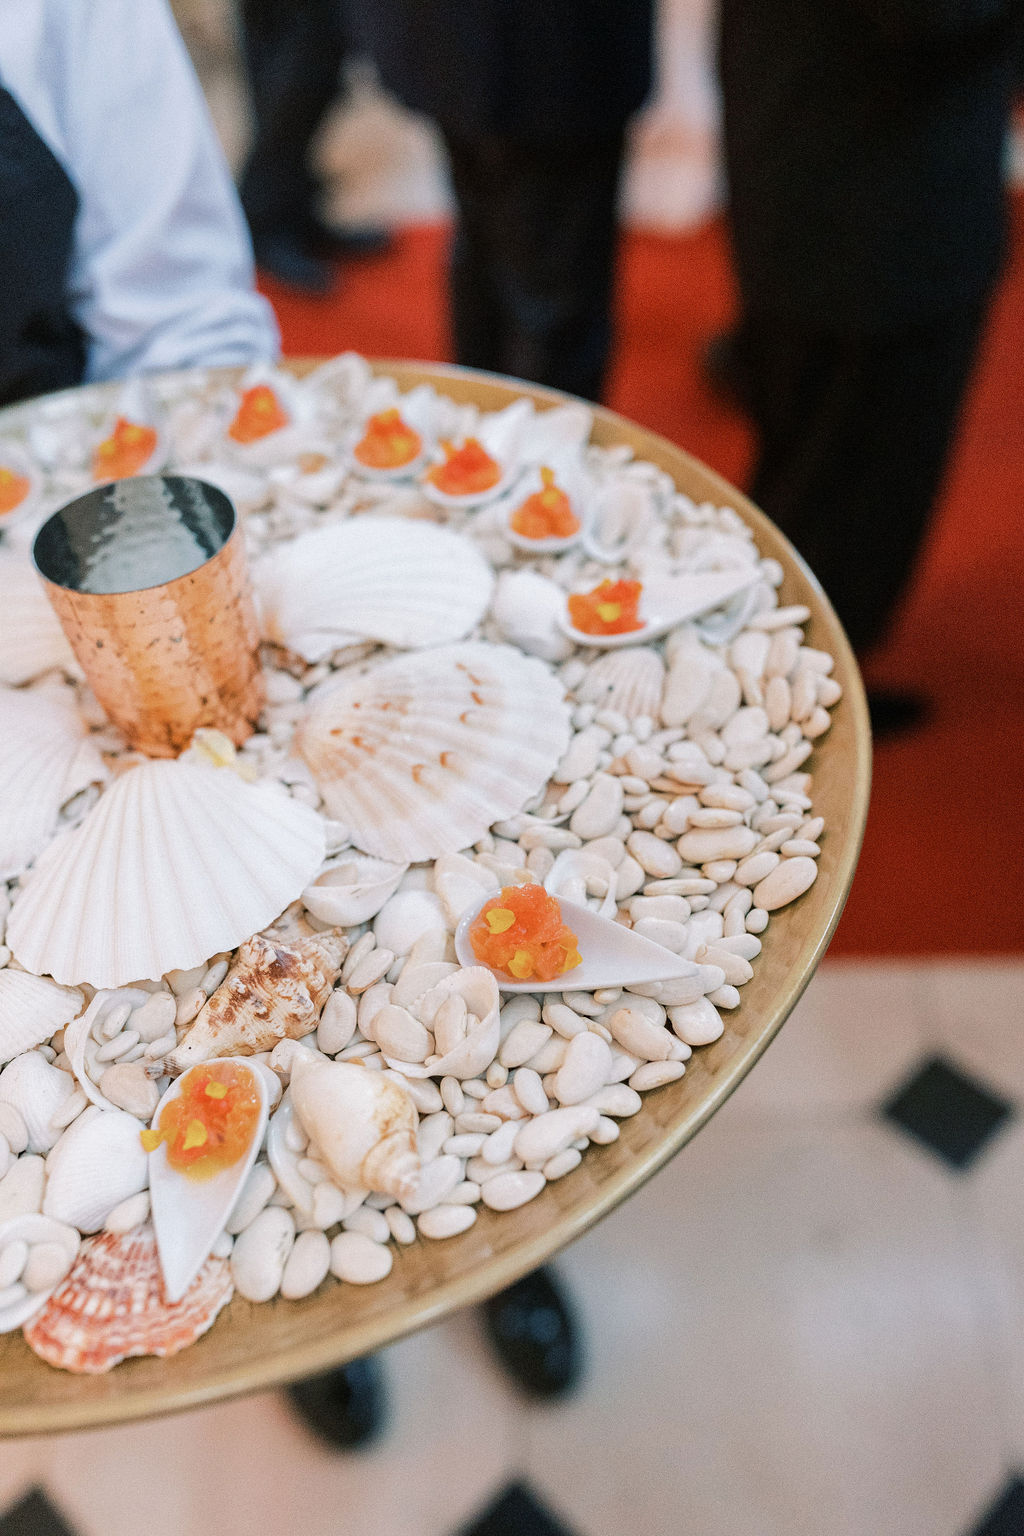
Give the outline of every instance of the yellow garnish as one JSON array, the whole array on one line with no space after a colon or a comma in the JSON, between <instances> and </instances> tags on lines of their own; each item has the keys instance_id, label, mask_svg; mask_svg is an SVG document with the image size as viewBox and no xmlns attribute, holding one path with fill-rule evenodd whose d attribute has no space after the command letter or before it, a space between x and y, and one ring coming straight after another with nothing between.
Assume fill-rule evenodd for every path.
<instances>
[{"instance_id":1,"label":"yellow garnish","mask_svg":"<svg viewBox=\"0 0 1024 1536\"><path fill-rule=\"evenodd\" d=\"M205 1095L213 1099L218 1100L225 1098L227 1091L227 1085L218 1081L211 1081L205 1088Z\"/></svg>"},{"instance_id":2,"label":"yellow garnish","mask_svg":"<svg viewBox=\"0 0 1024 1536\"><path fill-rule=\"evenodd\" d=\"M528 950L517 950L508 965L508 971L519 979L526 979L533 973L533 960Z\"/></svg>"},{"instance_id":3,"label":"yellow garnish","mask_svg":"<svg viewBox=\"0 0 1024 1536\"><path fill-rule=\"evenodd\" d=\"M162 1133L156 1128L142 1130L140 1134L140 1139L144 1149L148 1152L152 1152L159 1146L163 1139Z\"/></svg>"},{"instance_id":4,"label":"yellow garnish","mask_svg":"<svg viewBox=\"0 0 1024 1536\"><path fill-rule=\"evenodd\" d=\"M507 908L493 908L486 913L486 920L491 933L495 934L507 931L515 921L515 914Z\"/></svg>"},{"instance_id":5,"label":"yellow garnish","mask_svg":"<svg viewBox=\"0 0 1024 1536\"><path fill-rule=\"evenodd\" d=\"M618 603L600 603L596 605L596 611L599 618L606 623L612 623L620 617L622 612L622 605Z\"/></svg>"},{"instance_id":6,"label":"yellow garnish","mask_svg":"<svg viewBox=\"0 0 1024 1536\"><path fill-rule=\"evenodd\" d=\"M182 1148L187 1151L205 1144L208 1138L207 1128L198 1119L194 1119L188 1124Z\"/></svg>"},{"instance_id":7,"label":"yellow garnish","mask_svg":"<svg viewBox=\"0 0 1024 1536\"><path fill-rule=\"evenodd\" d=\"M578 966L582 963L582 958L577 948L570 953L567 953L565 962L562 968L563 973L572 969Z\"/></svg>"}]
</instances>

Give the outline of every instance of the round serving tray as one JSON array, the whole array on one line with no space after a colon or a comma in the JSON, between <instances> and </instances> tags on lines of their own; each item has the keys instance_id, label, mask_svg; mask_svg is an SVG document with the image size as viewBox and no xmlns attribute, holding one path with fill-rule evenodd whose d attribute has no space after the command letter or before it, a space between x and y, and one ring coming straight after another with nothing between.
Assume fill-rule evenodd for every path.
<instances>
[{"instance_id":1,"label":"round serving tray","mask_svg":"<svg viewBox=\"0 0 1024 1536\"><path fill-rule=\"evenodd\" d=\"M808 893L773 917L751 981L742 988L740 1007L725 1015L725 1033L714 1045L696 1050L683 1078L646 1095L642 1112L622 1122L620 1138L610 1146L590 1148L578 1169L515 1212L496 1214L483 1207L469 1232L442 1242L420 1240L396 1251L393 1269L386 1281L364 1288L329 1281L307 1299L253 1305L236 1296L206 1336L173 1359L130 1359L102 1377L78 1376L52 1369L31 1352L19 1332L0 1337L0 1436L59 1432L189 1408L307 1376L358 1357L505 1287L573 1241L641 1186L707 1122L754 1064L795 1006L829 943L852 881L867 815L871 765L870 732L865 697L854 657L834 611L808 568L773 524L727 481L669 442L607 410L596 410L592 440L601 446L622 443L668 472L691 499L733 506L753 529L761 553L779 559L786 573L779 601L806 604L813 614L805 630L809 644L831 652L844 694L812 759L814 811L826 819L818 879ZM453 398L493 410L524 394L543 407L565 399L557 393L475 371L385 360L374 367L395 377L404 390L426 381ZM24 429L34 402L0 412L0 431ZM104 391L90 385L88 394L102 400Z\"/></svg>"}]
</instances>

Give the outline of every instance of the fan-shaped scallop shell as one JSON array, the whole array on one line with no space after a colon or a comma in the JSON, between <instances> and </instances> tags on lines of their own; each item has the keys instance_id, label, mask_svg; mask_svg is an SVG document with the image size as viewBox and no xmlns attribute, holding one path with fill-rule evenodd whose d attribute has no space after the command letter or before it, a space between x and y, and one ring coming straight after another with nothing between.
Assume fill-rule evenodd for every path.
<instances>
[{"instance_id":1,"label":"fan-shaped scallop shell","mask_svg":"<svg viewBox=\"0 0 1024 1536\"><path fill-rule=\"evenodd\" d=\"M54 1033L75 1018L83 1005L83 994L76 989L62 987L47 979L8 967L0 971L0 1068L18 1055L50 1040Z\"/></svg>"},{"instance_id":2,"label":"fan-shaped scallop shell","mask_svg":"<svg viewBox=\"0 0 1024 1536\"><path fill-rule=\"evenodd\" d=\"M231 770L193 762L154 760L126 771L101 798L79 827L46 849L10 913L6 940L24 967L68 984L84 980L97 987L117 987L139 979L157 979L171 969L189 969L217 952L228 951L275 919L300 893L323 861L325 837L322 817L270 784L248 784Z\"/></svg>"},{"instance_id":3,"label":"fan-shaped scallop shell","mask_svg":"<svg viewBox=\"0 0 1024 1536\"><path fill-rule=\"evenodd\" d=\"M47 1181L43 1202L43 1214L86 1233L97 1232L115 1206L146 1187L148 1176L147 1156L140 1141L141 1122L121 1109L104 1110L90 1105L59 1138L47 1158Z\"/></svg>"},{"instance_id":4,"label":"fan-shaped scallop shell","mask_svg":"<svg viewBox=\"0 0 1024 1536\"><path fill-rule=\"evenodd\" d=\"M51 1120L75 1088L75 1080L72 1075L51 1064L39 1051L32 1049L14 1058L0 1073L0 1101L15 1105L24 1120L28 1135L27 1149L31 1153L47 1153L54 1145L62 1132L52 1127Z\"/></svg>"},{"instance_id":5,"label":"fan-shaped scallop shell","mask_svg":"<svg viewBox=\"0 0 1024 1536\"><path fill-rule=\"evenodd\" d=\"M270 640L306 655L302 637L337 636L339 644L354 635L405 648L416 648L453 642L468 634L485 614L495 583L489 565L471 543L452 532L424 522L392 517L365 516L329 525L301 536L262 563L256 576L265 633Z\"/></svg>"},{"instance_id":6,"label":"fan-shaped scallop shell","mask_svg":"<svg viewBox=\"0 0 1024 1536\"><path fill-rule=\"evenodd\" d=\"M42 1311L23 1330L30 1347L47 1363L76 1373L102 1373L129 1356L145 1355L168 1356L186 1348L207 1331L234 1291L227 1261L209 1258L181 1301L171 1304L165 1298L153 1227L147 1224L122 1235L104 1232L84 1241L74 1265Z\"/></svg>"},{"instance_id":7,"label":"fan-shaped scallop shell","mask_svg":"<svg viewBox=\"0 0 1024 1536\"><path fill-rule=\"evenodd\" d=\"M607 652L592 664L577 689L578 702L594 702L601 708L613 709L631 719L643 715L658 720L665 678L665 668L661 656L654 650L642 647Z\"/></svg>"},{"instance_id":8,"label":"fan-shaped scallop shell","mask_svg":"<svg viewBox=\"0 0 1024 1536\"><path fill-rule=\"evenodd\" d=\"M352 843L373 856L398 862L418 862L472 845L496 820L516 814L547 782L569 739L569 710L562 687L546 664L505 647L472 643L391 659L360 679L332 688L316 699L296 734L297 747L309 765L331 814L351 828Z\"/></svg>"},{"instance_id":9,"label":"fan-shaped scallop shell","mask_svg":"<svg viewBox=\"0 0 1024 1536\"><path fill-rule=\"evenodd\" d=\"M0 682L19 686L56 667L78 673L77 664L38 575L25 556L0 550L0 613L4 617L0 627Z\"/></svg>"},{"instance_id":10,"label":"fan-shaped scallop shell","mask_svg":"<svg viewBox=\"0 0 1024 1536\"><path fill-rule=\"evenodd\" d=\"M339 933L323 932L284 945L258 933L242 944L225 980L209 1000L165 1064L165 1069L175 1074L210 1058L252 1054L271 1049L282 1038L300 1039L317 1028L320 1012L336 981L349 944Z\"/></svg>"},{"instance_id":11,"label":"fan-shaped scallop shell","mask_svg":"<svg viewBox=\"0 0 1024 1536\"><path fill-rule=\"evenodd\" d=\"M20 874L45 846L56 829L61 807L88 784L103 781L107 775L101 756L89 742L87 729L77 709L71 689L40 688L23 692L0 687L0 804L4 809L0 827L0 881Z\"/></svg>"}]
</instances>

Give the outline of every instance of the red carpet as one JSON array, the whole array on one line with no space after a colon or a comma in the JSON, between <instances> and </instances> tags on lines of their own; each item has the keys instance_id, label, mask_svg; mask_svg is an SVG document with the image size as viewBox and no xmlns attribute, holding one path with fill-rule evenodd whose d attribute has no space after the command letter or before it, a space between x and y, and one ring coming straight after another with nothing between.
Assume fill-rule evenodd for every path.
<instances>
[{"instance_id":1,"label":"red carpet","mask_svg":"<svg viewBox=\"0 0 1024 1536\"><path fill-rule=\"evenodd\" d=\"M872 663L873 679L923 688L935 702L931 723L905 740L877 749L872 807L860 868L831 953L850 955L1005 953L1024 951L1017 911L1024 874L1021 802L1024 795L1024 626L1020 623L1024 585L1024 201L1017 200L1012 260L998 297L947 486L918 578L892 642ZM751 450L744 422L713 399L701 384L697 362L702 341L730 318L733 298L722 232L717 224L682 238L633 233L626 239L620 283L620 334L609 404L680 444L741 485ZM266 284L281 321L285 351L294 354L328 354L350 347L371 355L441 360L448 356L444 293L445 231L426 227L403 233L391 255L345 270L335 294L319 301L299 301Z\"/></svg>"}]
</instances>

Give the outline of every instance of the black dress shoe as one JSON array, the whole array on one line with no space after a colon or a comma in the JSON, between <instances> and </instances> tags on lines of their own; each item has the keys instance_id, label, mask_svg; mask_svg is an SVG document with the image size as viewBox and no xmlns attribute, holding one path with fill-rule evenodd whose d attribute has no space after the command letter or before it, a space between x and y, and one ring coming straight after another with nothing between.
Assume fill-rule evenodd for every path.
<instances>
[{"instance_id":1,"label":"black dress shoe","mask_svg":"<svg viewBox=\"0 0 1024 1536\"><path fill-rule=\"evenodd\" d=\"M873 738L877 741L888 739L909 733L925 723L930 711L929 701L924 695L910 691L893 691L868 689L867 696Z\"/></svg>"},{"instance_id":2,"label":"black dress shoe","mask_svg":"<svg viewBox=\"0 0 1024 1536\"><path fill-rule=\"evenodd\" d=\"M308 242L289 231L282 230L255 235L253 241L256 263L263 270L285 286L303 294L314 296L325 296L334 286L336 274L331 264L317 255Z\"/></svg>"},{"instance_id":3,"label":"black dress shoe","mask_svg":"<svg viewBox=\"0 0 1024 1536\"><path fill-rule=\"evenodd\" d=\"M354 260L384 255L390 250L393 244L393 236L390 230L382 226L369 225L344 227L328 225L315 217L307 223L307 237L310 245L321 254L343 260Z\"/></svg>"},{"instance_id":4,"label":"black dress shoe","mask_svg":"<svg viewBox=\"0 0 1024 1536\"><path fill-rule=\"evenodd\" d=\"M386 1418L384 1385L381 1367L374 1356L368 1356L321 1375L295 1383L287 1389L291 1405L310 1432L333 1449L348 1450L366 1446L381 1432Z\"/></svg>"},{"instance_id":5,"label":"black dress shoe","mask_svg":"<svg viewBox=\"0 0 1024 1536\"><path fill-rule=\"evenodd\" d=\"M503 1367L521 1389L536 1398L552 1398L565 1394L577 1384L581 1369L581 1351L578 1333L570 1308L549 1270L539 1269L484 1302L483 1310L487 1335Z\"/></svg>"},{"instance_id":6,"label":"black dress shoe","mask_svg":"<svg viewBox=\"0 0 1024 1536\"><path fill-rule=\"evenodd\" d=\"M738 331L730 330L712 335L706 342L700 355L700 369L703 380L708 387L720 400L731 408L750 412L750 388L742 357Z\"/></svg>"}]
</instances>

